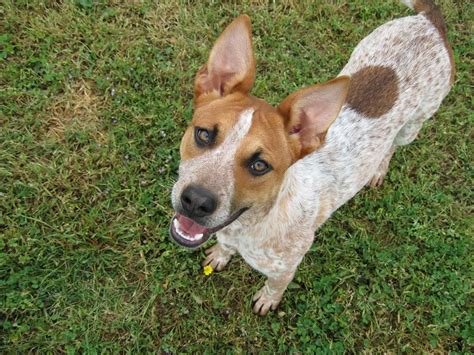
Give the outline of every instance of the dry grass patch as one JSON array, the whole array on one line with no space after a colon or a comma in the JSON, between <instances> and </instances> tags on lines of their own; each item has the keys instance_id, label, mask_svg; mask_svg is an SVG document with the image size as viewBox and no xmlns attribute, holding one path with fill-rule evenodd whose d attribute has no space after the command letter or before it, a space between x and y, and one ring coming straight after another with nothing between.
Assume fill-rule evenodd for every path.
<instances>
[{"instance_id":1,"label":"dry grass patch","mask_svg":"<svg viewBox=\"0 0 474 355\"><path fill-rule=\"evenodd\" d=\"M48 129L47 133L48 137L53 137L62 141L65 136L65 132L69 130L87 130L101 143L106 142L107 138L105 132L101 131L99 123L100 120L99 115L100 110L106 103L106 97L97 95L91 82L85 80L81 80L71 85L67 85L65 91L54 100L48 110L49 116L47 120L47 125Z\"/></svg>"}]
</instances>

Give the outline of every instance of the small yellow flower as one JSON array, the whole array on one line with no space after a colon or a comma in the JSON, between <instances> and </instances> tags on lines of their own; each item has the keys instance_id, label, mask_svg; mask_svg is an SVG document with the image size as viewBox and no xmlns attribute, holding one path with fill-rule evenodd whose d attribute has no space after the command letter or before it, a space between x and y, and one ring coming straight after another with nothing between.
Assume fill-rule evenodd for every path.
<instances>
[{"instance_id":1,"label":"small yellow flower","mask_svg":"<svg viewBox=\"0 0 474 355\"><path fill-rule=\"evenodd\" d=\"M203 270L204 274L204 275L209 276L211 273L212 275L213 270L212 266L209 264L210 265L206 265Z\"/></svg>"}]
</instances>

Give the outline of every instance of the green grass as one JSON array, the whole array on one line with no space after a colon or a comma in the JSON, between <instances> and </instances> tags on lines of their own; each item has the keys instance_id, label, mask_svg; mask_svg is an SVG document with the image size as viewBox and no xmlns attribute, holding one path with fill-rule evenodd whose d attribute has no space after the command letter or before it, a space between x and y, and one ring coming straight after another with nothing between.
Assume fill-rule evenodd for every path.
<instances>
[{"instance_id":1,"label":"green grass","mask_svg":"<svg viewBox=\"0 0 474 355\"><path fill-rule=\"evenodd\" d=\"M234 2L134 1L46 1L4 0L0 5L0 352L97 352L101 351L224 352L315 352L469 352L473 346L473 141L473 7L469 0L438 0L446 17L458 69L456 85L414 143L397 151L383 187L363 191L336 213L318 232L317 241L305 258L278 311L264 318L251 314L251 297L265 279L236 256L224 272L205 277L200 266L203 251L185 251L168 240L168 224L171 217L170 189L177 174L179 140L192 114L191 104L194 72L205 60L214 40L235 15L246 12L252 19L258 69L254 94L276 104L295 89L334 77L344 65L355 45L373 29L390 19L410 14L409 10L394 1L317 1L304 5L299 0L280 3L257 1L237 6Z\"/></svg>"}]
</instances>

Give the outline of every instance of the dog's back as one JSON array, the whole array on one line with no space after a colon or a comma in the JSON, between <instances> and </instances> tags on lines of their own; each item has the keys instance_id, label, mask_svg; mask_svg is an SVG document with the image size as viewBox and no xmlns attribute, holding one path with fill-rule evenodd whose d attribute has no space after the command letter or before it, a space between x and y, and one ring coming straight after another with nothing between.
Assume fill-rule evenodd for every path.
<instances>
[{"instance_id":1,"label":"dog's back","mask_svg":"<svg viewBox=\"0 0 474 355\"><path fill-rule=\"evenodd\" d=\"M440 12L429 0L420 0L408 3L420 13L416 15L397 19L380 26L360 42L353 52L349 61L339 75L351 75L351 82L346 102L339 116L328 131L325 144L321 149L291 166L288 181L304 176L313 175L312 183L299 184L303 200L309 200L306 196L316 195L329 196L324 204L326 210L333 211L357 193L366 183L379 184L385 174L391 157L397 146L408 144L415 139L424 121L434 114L449 91L454 80L455 71L452 50L446 38L446 29ZM329 217L329 213L318 218L317 226ZM314 206L316 210L321 206Z\"/></svg>"},{"instance_id":2,"label":"dog's back","mask_svg":"<svg viewBox=\"0 0 474 355\"><path fill-rule=\"evenodd\" d=\"M441 101L447 94L454 80L455 71L452 50L446 38L446 29L443 18L440 12L431 1L423 0L407 1L403 3L411 4L419 11L418 15L397 19L382 25L361 41L354 51L348 63L342 71L340 75L352 75L352 83L349 90L348 101L349 106L360 114L372 118L379 118L392 109L405 108L401 121L407 120L413 116L413 110L420 109L424 110L429 118L437 108Z\"/></svg>"}]
</instances>

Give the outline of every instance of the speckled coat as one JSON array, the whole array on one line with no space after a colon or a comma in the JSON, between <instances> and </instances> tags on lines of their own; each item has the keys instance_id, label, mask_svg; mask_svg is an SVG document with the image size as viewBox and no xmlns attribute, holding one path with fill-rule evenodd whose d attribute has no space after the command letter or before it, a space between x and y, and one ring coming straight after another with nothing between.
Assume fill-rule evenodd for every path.
<instances>
[{"instance_id":1,"label":"speckled coat","mask_svg":"<svg viewBox=\"0 0 474 355\"><path fill-rule=\"evenodd\" d=\"M333 212L350 199L367 184L375 186L380 184L387 171L390 159L397 146L406 145L415 139L424 121L434 114L451 88L454 78L454 63L451 49L447 41L445 27L439 10L426 0L403 2L418 11L418 15L393 20L381 26L360 42L339 75L352 77L346 98L337 117L324 135L324 143L316 150L291 164L285 172L275 197L269 202L251 210L217 233L218 244L209 249L204 265L209 264L219 270L225 266L233 254L238 252L248 264L268 277L266 284L254 297L254 311L263 315L278 305L287 286L294 276L296 269L313 242L315 232ZM233 133L228 133L227 137L232 137L232 150L223 142L220 159L231 161L240 142L235 137L241 140L250 129L255 108L248 107L239 114ZM194 164L189 160L180 167L180 178L174 191L176 196L184 185L195 177L203 163ZM217 153L209 152L208 158L199 158L205 160ZM279 108L279 112L285 111L284 105ZM227 195L232 195L232 186Z\"/></svg>"}]
</instances>

